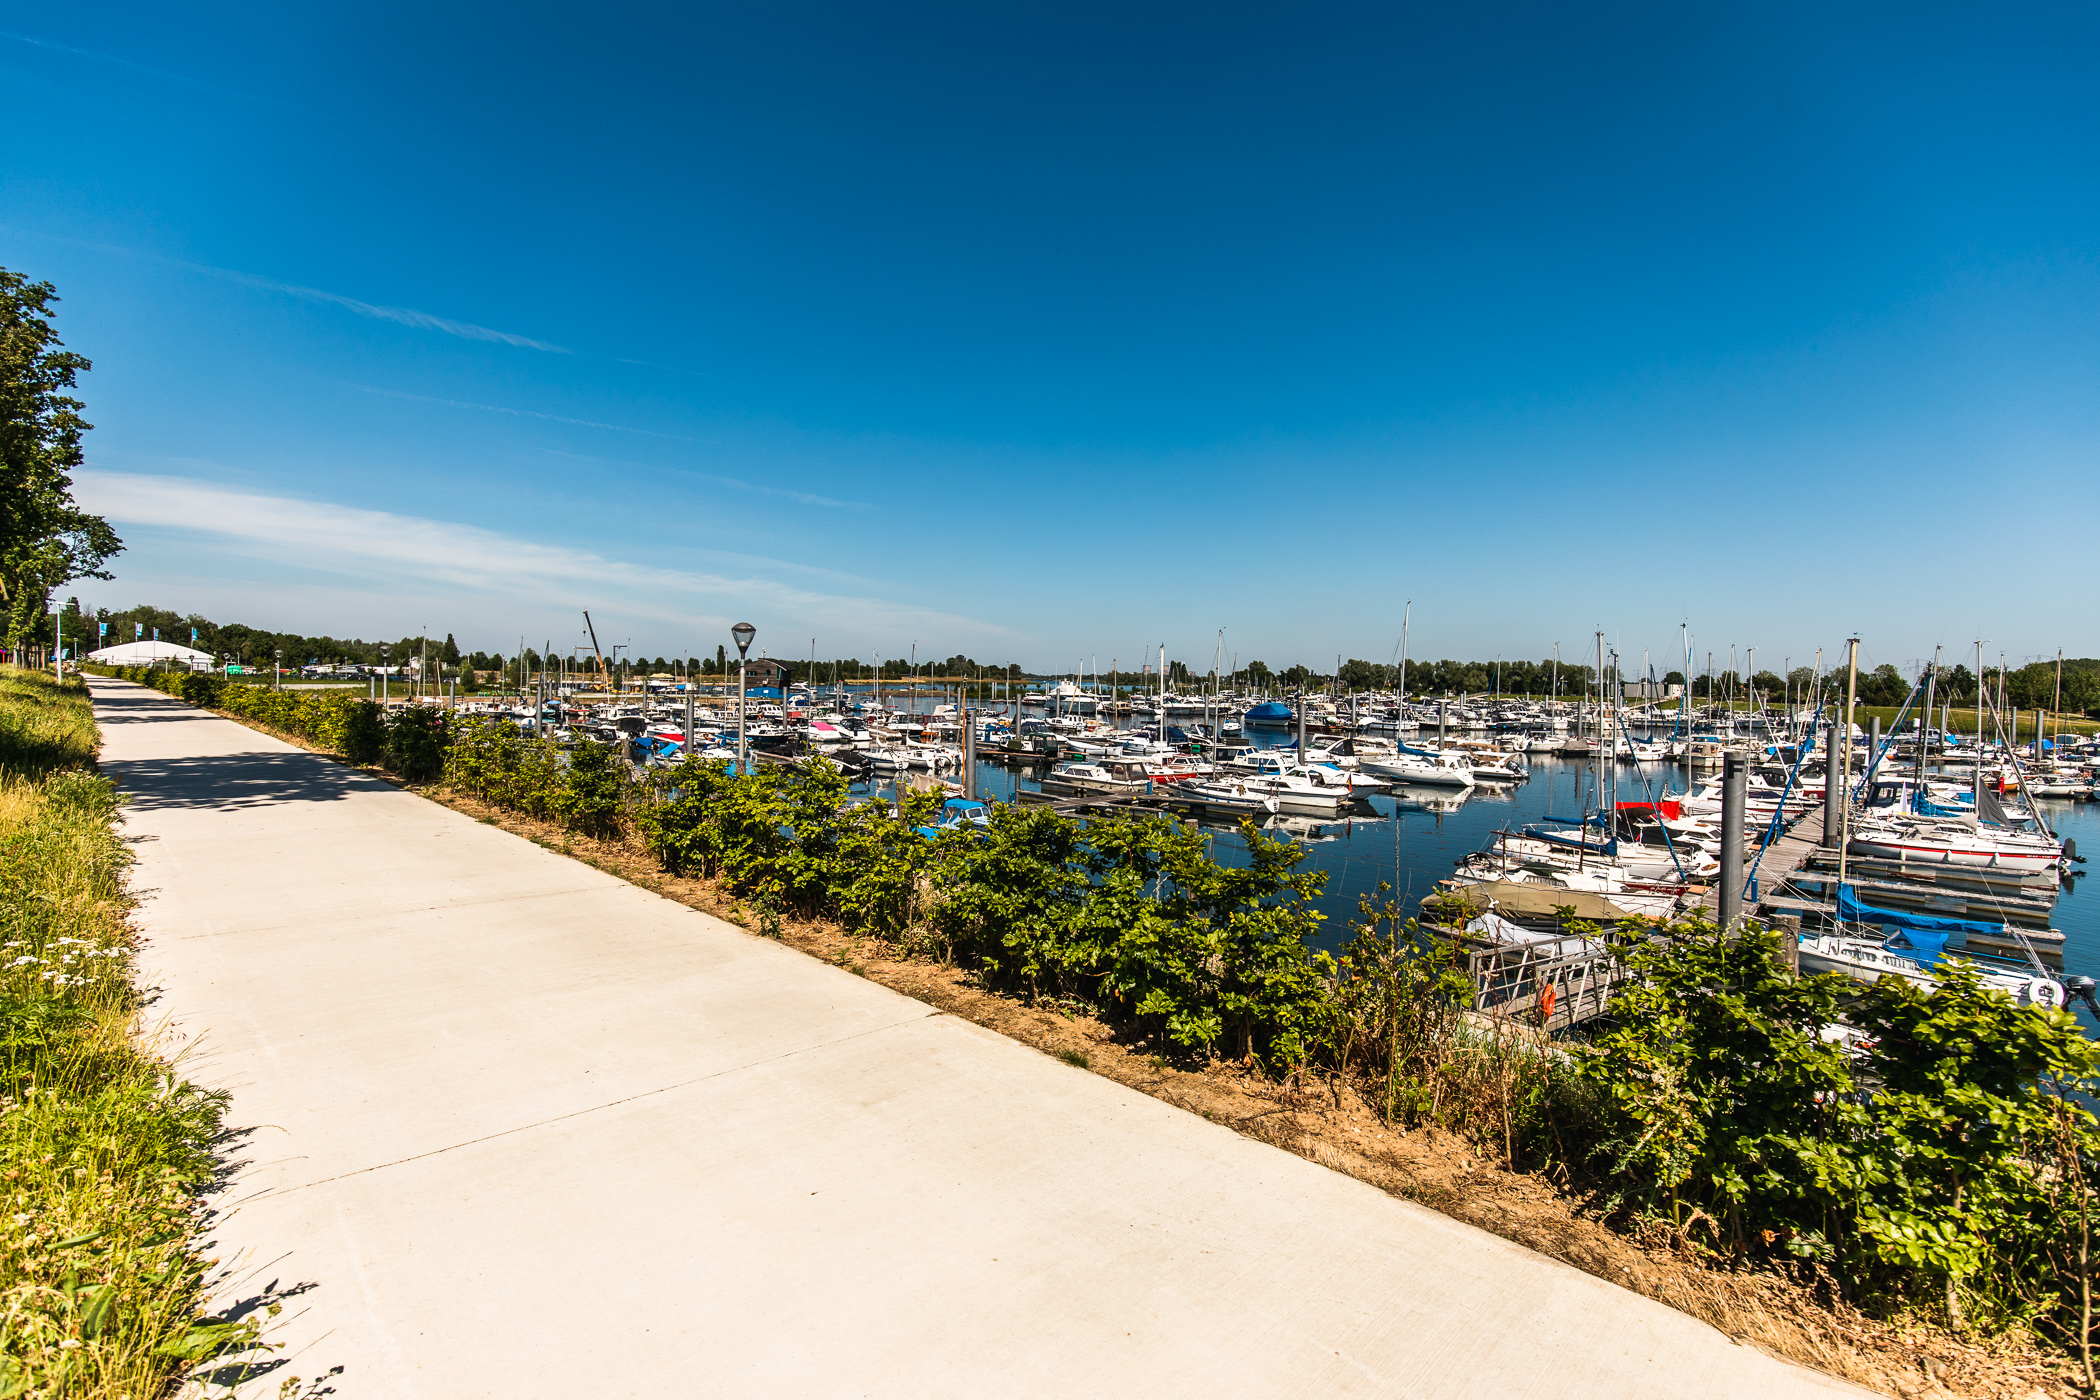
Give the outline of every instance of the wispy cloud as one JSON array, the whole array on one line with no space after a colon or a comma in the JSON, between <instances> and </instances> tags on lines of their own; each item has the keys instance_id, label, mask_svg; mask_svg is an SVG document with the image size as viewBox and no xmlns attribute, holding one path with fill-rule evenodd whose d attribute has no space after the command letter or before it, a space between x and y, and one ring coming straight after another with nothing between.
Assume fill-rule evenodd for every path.
<instances>
[{"instance_id":1,"label":"wispy cloud","mask_svg":"<svg viewBox=\"0 0 2100 1400\"><path fill-rule=\"evenodd\" d=\"M447 399L355 384L348 386L361 392L415 402L472 410L669 439L677 441L692 442L698 439L624 425L572 418L530 410Z\"/></svg>"},{"instance_id":2,"label":"wispy cloud","mask_svg":"<svg viewBox=\"0 0 2100 1400\"><path fill-rule=\"evenodd\" d=\"M357 315L474 340L497 343L558 354L574 354L565 347L512 333L443 317L413 309L373 304L335 293L237 271L195 264L182 264L196 270L259 289L272 291L309 301L342 307Z\"/></svg>"},{"instance_id":3,"label":"wispy cloud","mask_svg":"<svg viewBox=\"0 0 2100 1400\"><path fill-rule=\"evenodd\" d=\"M817 592L756 574L741 575L658 568L452 522L244 491L185 477L84 470L74 477L84 506L121 524L185 531L221 539L241 550L375 580L374 611L386 601L386 586L431 583L537 606L618 607L628 614L689 628L698 623L727 625L729 611L744 612L802 634L896 636L1004 637L1008 629L986 621L875 596Z\"/></svg>"},{"instance_id":4,"label":"wispy cloud","mask_svg":"<svg viewBox=\"0 0 2100 1400\"><path fill-rule=\"evenodd\" d=\"M152 67L109 54L62 44L49 40L7 31L0 31L0 38L29 46L82 58L232 99L284 105L272 99L223 87L190 76Z\"/></svg>"}]
</instances>

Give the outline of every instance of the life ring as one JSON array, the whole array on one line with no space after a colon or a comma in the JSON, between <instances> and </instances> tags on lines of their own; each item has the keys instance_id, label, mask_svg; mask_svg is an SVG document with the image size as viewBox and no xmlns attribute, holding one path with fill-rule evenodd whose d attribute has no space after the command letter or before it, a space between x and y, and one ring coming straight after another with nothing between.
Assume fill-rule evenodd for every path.
<instances>
[{"instance_id":1,"label":"life ring","mask_svg":"<svg viewBox=\"0 0 2100 1400\"><path fill-rule=\"evenodd\" d=\"M2023 989L2026 1002L2031 1005L2052 1009L2061 1009L2065 1001L2065 991L2060 983L2048 978L2038 976L2028 980Z\"/></svg>"}]
</instances>

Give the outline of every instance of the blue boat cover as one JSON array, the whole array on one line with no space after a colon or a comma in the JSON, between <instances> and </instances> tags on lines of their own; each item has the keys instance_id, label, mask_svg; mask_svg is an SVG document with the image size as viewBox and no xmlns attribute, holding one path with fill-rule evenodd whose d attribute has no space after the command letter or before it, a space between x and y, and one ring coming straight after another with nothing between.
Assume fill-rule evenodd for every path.
<instances>
[{"instance_id":1,"label":"blue boat cover","mask_svg":"<svg viewBox=\"0 0 2100 1400\"><path fill-rule=\"evenodd\" d=\"M2004 929L2003 923L1941 918L1903 911L1882 909L1860 903L1850 883L1839 886L1837 907L1840 920L1894 926L1904 930L1905 938L1912 948L1928 954L1928 962L1944 952L1951 935L1997 934Z\"/></svg>"}]
</instances>

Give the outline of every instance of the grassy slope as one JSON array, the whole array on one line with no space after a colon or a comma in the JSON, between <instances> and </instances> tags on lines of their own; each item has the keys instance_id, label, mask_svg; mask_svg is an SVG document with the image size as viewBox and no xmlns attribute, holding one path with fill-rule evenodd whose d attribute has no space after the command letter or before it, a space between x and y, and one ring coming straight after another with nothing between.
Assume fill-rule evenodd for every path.
<instances>
[{"instance_id":1,"label":"grassy slope","mask_svg":"<svg viewBox=\"0 0 2100 1400\"><path fill-rule=\"evenodd\" d=\"M191 1363L251 1339L254 1325L216 1323L203 1317L202 1190L214 1177L221 1104L179 1078L139 1037L124 875L131 858L115 827L122 799L92 768L98 737L84 686L0 667L0 1022L4 1022L5 1080L0 1086L0 1271L7 1317L0 1349L0 1394L149 1397L168 1392Z\"/></svg>"}]
</instances>

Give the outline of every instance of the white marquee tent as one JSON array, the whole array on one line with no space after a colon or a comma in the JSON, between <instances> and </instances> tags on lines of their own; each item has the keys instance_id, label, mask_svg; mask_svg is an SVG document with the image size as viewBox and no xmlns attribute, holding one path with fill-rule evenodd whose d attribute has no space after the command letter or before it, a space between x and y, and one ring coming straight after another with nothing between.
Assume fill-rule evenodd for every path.
<instances>
[{"instance_id":1,"label":"white marquee tent","mask_svg":"<svg viewBox=\"0 0 2100 1400\"><path fill-rule=\"evenodd\" d=\"M164 641L137 641L104 648L88 653L85 659L99 664L129 666L150 665L156 663L174 663L192 668L209 668L213 659L209 654L195 649Z\"/></svg>"}]
</instances>

